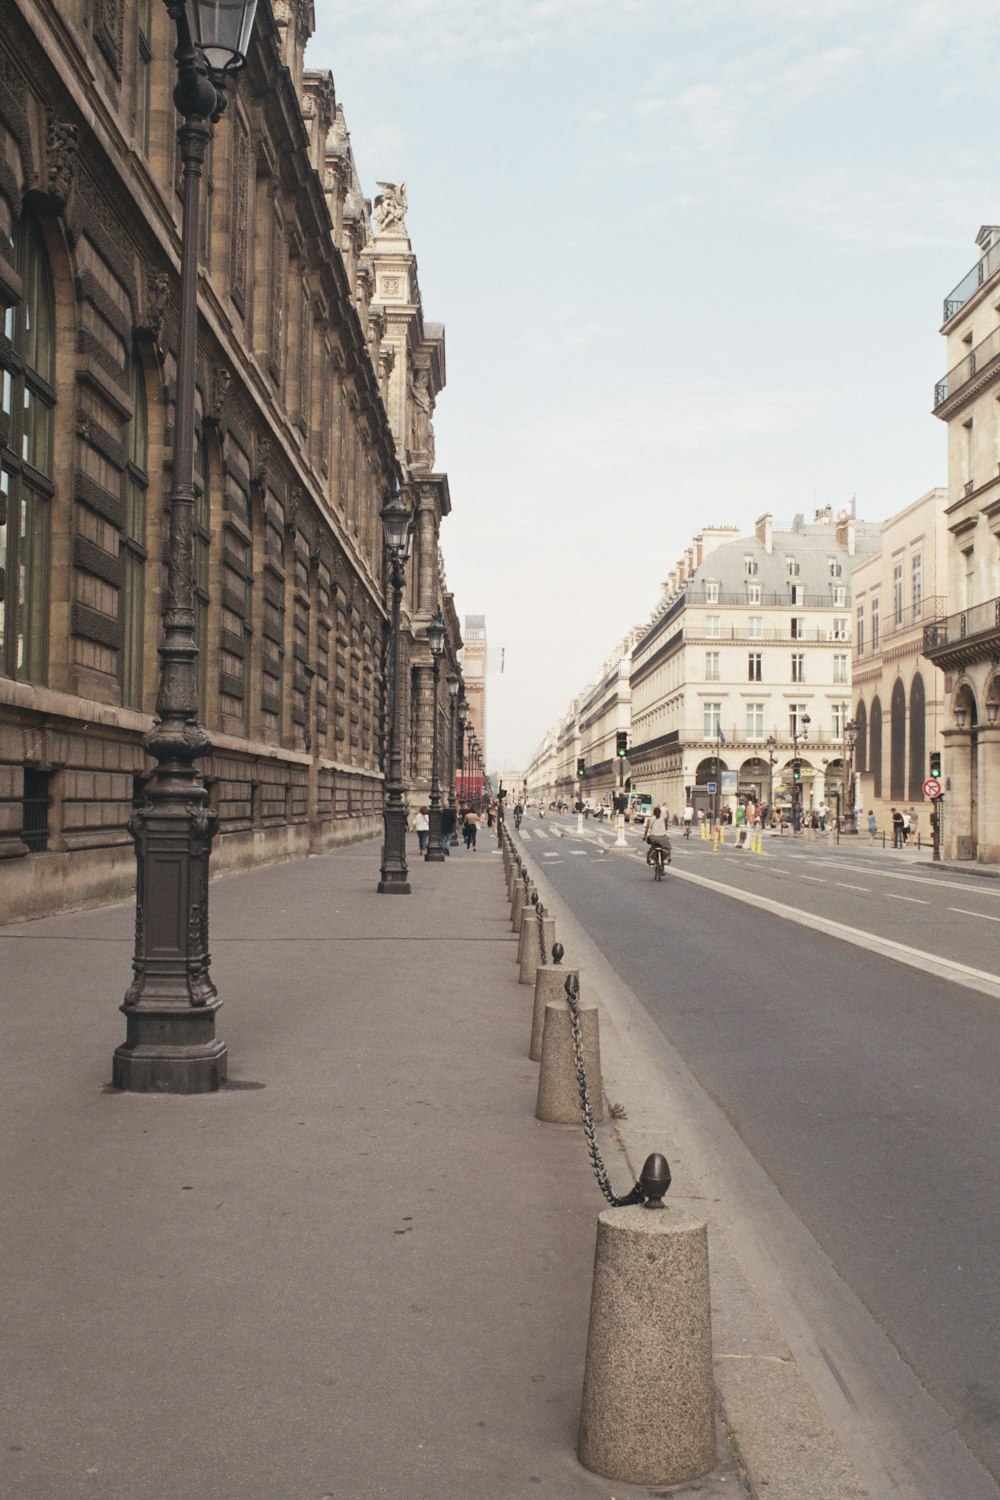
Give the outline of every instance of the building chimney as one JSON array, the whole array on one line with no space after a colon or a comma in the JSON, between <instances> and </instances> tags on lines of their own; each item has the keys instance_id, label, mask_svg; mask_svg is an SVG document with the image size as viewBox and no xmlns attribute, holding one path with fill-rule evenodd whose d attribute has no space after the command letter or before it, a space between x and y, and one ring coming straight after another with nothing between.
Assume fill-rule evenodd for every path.
<instances>
[{"instance_id":1,"label":"building chimney","mask_svg":"<svg viewBox=\"0 0 1000 1500\"><path fill-rule=\"evenodd\" d=\"M766 513L757 518L755 529L757 539L764 546L766 553L770 554L773 549L772 513Z\"/></svg>"}]
</instances>

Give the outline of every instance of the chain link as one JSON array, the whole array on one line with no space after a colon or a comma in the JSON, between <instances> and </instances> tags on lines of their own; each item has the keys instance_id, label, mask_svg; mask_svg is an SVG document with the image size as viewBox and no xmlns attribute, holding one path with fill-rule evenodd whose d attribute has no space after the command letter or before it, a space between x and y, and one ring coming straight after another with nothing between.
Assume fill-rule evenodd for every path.
<instances>
[{"instance_id":1,"label":"chain link","mask_svg":"<svg viewBox=\"0 0 1000 1500\"><path fill-rule=\"evenodd\" d=\"M567 976L564 986L571 1017L574 1056L577 1074L582 1118L589 1156L600 1191L612 1207L630 1206L645 1203L645 1194L640 1182L636 1182L632 1190L625 1196L616 1196L611 1189L607 1169L598 1147L584 1061L582 1034L579 1005L579 979L572 973Z\"/></svg>"},{"instance_id":2,"label":"chain link","mask_svg":"<svg viewBox=\"0 0 1000 1500\"><path fill-rule=\"evenodd\" d=\"M546 966L548 962L546 952L544 937L544 927L545 911L541 901L536 904L536 911L538 926L538 941L541 965Z\"/></svg>"}]
</instances>

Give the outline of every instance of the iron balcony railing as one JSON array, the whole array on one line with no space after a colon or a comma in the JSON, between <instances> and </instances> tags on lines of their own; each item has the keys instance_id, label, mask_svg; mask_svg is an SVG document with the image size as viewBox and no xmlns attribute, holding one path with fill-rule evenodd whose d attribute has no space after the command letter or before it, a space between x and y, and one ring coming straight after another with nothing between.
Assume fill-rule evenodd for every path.
<instances>
[{"instance_id":1,"label":"iron balcony railing","mask_svg":"<svg viewBox=\"0 0 1000 1500\"><path fill-rule=\"evenodd\" d=\"M974 294L980 288L990 281L1000 268L1000 241L999 239L944 300L944 323L948 322Z\"/></svg>"},{"instance_id":2,"label":"iron balcony railing","mask_svg":"<svg viewBox=\"0 0 1000 1500\"><path fill-rule=\"evenodd\" d=\"M897 617L891 609L882 616L878 643L873 645L872 640L866 640L863 647L856 649L855 654L858 658L875 654L883 649L887 641L926 622L939 619L946 604L946 596L927 596L915 605L907 606Z\"/></svg>"},{"instance_id":3,"label":"iron balcony railing","mask_svg":"<svg viewBox=\"0 0 1000 1500\"><path fill-rule=\"evenodd\" d=\"M750 632L745 626L721 626L714 634L697 627L686 627L683 633L685 642L704 644L710 648L716 642L742 641L751 649L760 644L780 643L795 646L801 643L823 643L850 647L850 632L839 633L832 628L806 629L795 635L788 627L760 631L755 634Z\"/></svg>"},{"instance_id":4,"label":"iron balcony railing","mask_svg":"<svg viewBox=\"0 0 1000 1500\"><path fill-rule=\"evenodd\" d=\"M924 652L960 641L1000 630L1000 597L972 607L924 626Z\"/></svg>"},{"instance_id":5,"label":"iron balcony railing","mask_svg":"<svg viewBox=\"0 0 1000 1500\"><path fill-rule=\"evenodd\" d=\"M975 376L983 371L1000 353L1000 326L973 349L935 385L934 409L936 410Z\"/></svg>"},{"instance_id":6,"label":"iron balcony railing","mask_svg":"<svg viewBox=\"0 0 1000 1500\"><path fill-rule=\"evenodd\" d=\"M687 604L701 607L726 606L752 610L759 607L780 607L793 610L803 607L841 610L849 607L849 594L845 591L845 602L839 605L835 600L832 592L804 594L793 600L790 590L783 592L762 592L758 598L751 598L747 592L720 592L712 598L702 584L698 589L689 591L687 595Z\"/></svg>"}]
</instances>

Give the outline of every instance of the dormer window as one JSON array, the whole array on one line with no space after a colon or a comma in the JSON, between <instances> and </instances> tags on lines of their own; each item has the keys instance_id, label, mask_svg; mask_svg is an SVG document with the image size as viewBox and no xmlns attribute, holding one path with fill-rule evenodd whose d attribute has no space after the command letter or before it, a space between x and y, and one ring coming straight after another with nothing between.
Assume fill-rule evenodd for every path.
<instances>
[{"instance_id":1,"label":"dormer window","mask_svg":"<svg viewBox=\"0 0 1000 1500\"><path fill-rule=\"evenodd\" d=\"M834 578L842 577L843 571L841 562L836 558L829 558L828 563L830 576Z\"/></svg>"},{"instance_id":2,"label":"dormer window","mask_svg":"<svg viewBox=\"0 0 1000 1500\"><path fill-rule=\"evenodd\" d=\"M794 556L788 555L785 560L787 574L793 577L798 576L800 572L800 566L798 561Z\"/></svg>"},{"instance_id":3,"label":"dormer window","mask_svg":"<svg viewBox=\"0 0 1000 1500\"><path fill-rule=\"evenodd\" d=\"M757 574L758 570L758 564L756 558L751 554L747 554L744 559L746 576L752 576Z\"/></svg>"},{"instance_id":4,"label":"dormer window","mask_svg":"<svg viewBox=\"0 0 1000 1500\"><path fill-rule=\"evenodd\" d=\"M705 580L705 602L714 604L719 602L719 597L720 585L718 580Z\"/></svg>"}]
</instances>

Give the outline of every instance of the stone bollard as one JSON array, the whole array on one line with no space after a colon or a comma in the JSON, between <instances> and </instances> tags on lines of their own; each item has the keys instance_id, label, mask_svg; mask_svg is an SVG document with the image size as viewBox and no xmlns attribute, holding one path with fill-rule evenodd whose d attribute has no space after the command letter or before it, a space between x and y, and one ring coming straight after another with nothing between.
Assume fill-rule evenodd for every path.
<instances>
[{"instance_id":1,"label":"stone bollard","mask_svg":"<svg viewBox=\"0 0 1000 1500\"><path fill-rule=\"evenodd\" d=\"M537 965L538 959L537 922L536 909L534 905L527 905L522 907L520 928L518 937L517 960L519 968L519 978L525 971L525 964L533 954Z\"/></svg>"},{"instance_id":2,"label":"stone bollard","mask_svg":"<svg viewBox=\"0 0 1000 1500\"><path fill-rule=\"evenodd\" d=\"M521 929L521 915L526 906L530 906L531 887L529 882L522 878L515 884L511 921L512 929L519 934Z\"/></svg>"},{"instance_id":3,"label":"stone bollard","mask_svg":"<svg viewBox=\"0 0 1000 1500\"><path fill-rule=\"evenodd\" d=\"M534 1002L529 1050L529 1058L537 1062L541 1060L544 1023L546 1005L551 1001L558 1001L564 998L564 982L567 971L554 965L541 965L536 969L535 982Z\"/></svg>"},{"instance_id":4,"label":"stone bollard","mask_svg":"<svg viewBox=\"0 0 1000 1500\"><path fill-rule=\"evenodd\" d=\"M606 1209L599 1218L577 1456L586 1469L614 1481L639 1485L681 1485L707 1474L716 1464L709 1268L706 1224L684 1209L665 1209L662 1199L670 1184L669 1163L658 1153L647 1158L640 1180L646 1196L646 1205Z\"/></svg>"},{"instance_id":5,"label":"stone bollard","mask_svg":"<svg viewBox=\"0 0 1000 1500\"><path fill-rule=\"evenodd\" d=\"M536 1110L536 1118L549 1123L580 1124L582 1119L579 1085L573 1046L571 1010L565 998L547 1002L544 1009L541 1055ZM584 1064L594 1122L603 1121L603 1092L600 1054L598 1008L595 1004L578 1001ZM567 977L577 971L562 970L563 989Z\"/></svg>"}]
</instances>

